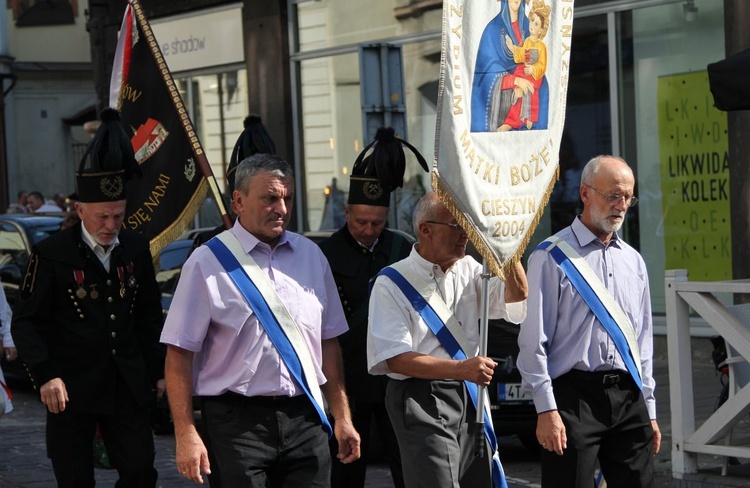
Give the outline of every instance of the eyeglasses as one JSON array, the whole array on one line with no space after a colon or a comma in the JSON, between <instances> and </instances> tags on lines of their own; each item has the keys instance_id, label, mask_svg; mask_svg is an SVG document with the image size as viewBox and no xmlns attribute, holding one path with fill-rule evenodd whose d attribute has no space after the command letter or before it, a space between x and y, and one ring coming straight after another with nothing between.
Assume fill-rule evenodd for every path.
<instances>
[{"instance_id":1,"label":"eyeglasses","mask_svg":"<svg viewBox=\"0 0 750 488\"><path fill-rule=\"evenodd\" d=\"M461 232L464 230L463 229L459 224L455 223L450 223L434 221L428 220L429 221L425 221L425 223L449 226L452 230Z\"/></svg>"},{"instance_id":2,"label":"eyeglasses","mask_svg":"<svg viewBox=\"0 0 750 488\"><path fill-rule=\"evenodd\" d=\"M633 207L637 204L638 198L634 196L627 197L622 195L616 194L605 194L589 185L587 184L583 184L605 198L608 203L612 206L616 205L618 202L623 201L629 207L627 208Z\"/></svg>"}]
</instances>

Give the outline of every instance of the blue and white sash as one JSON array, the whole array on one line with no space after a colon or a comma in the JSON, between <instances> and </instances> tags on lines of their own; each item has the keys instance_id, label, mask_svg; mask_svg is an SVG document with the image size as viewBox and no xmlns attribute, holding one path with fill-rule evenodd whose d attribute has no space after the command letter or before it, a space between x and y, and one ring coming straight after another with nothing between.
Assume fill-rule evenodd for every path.
<instances>
[{"instance_id":1,"label":"blue and white sash","mask_svg":"<svg viewBox=\"0 0 750 488\"><path fill-rule=\"evenodd\" d=\"M571 246L561 239L553 236L539 244L537 249L546 250L553 258L590 308L611 337L629 372L638 386L642 390L642 377L640 355L634 328L625 314L617 303L588 264Z\"/></svg>"},{"instance_id":2,"label":"blue and white sash","mask_svg":"<svg viewBox=\"0 0 750 488\"><path fill-rule=\"evenodd\" d=\"M250 255L246 253L237 239L230 231L224 231L206 244L224 268L257 317L259 322L269 337L289 371L311 401L320 417L324 429L331 437L332 429L325 413L323 399L311 354L297 325L265 274Z\"/></svg>"},{"instance_id":3,"label":"blue and white sash","mask_svg":"<svg viewBox=\"0 0 750 488\"><path fill-rule=\"evenodd\" d=\"M403 262L398 262L390 266L382 269L378 275L385 275L394 282L419 314L449 354L453 360L464 360L468 358L466 352L471 350L468 346L469 342L460 324L444 301L435 293L428 293L425 287L418 291L419 280ZM507 488L504 472L499 456L497 439L493 427L488 402L485 396L484 411L484 433L492 453L492 479L494 488ZM465 386L475 408L477 408L478 387L474 382L464 381Z\"/></svg>"}]
</instances>

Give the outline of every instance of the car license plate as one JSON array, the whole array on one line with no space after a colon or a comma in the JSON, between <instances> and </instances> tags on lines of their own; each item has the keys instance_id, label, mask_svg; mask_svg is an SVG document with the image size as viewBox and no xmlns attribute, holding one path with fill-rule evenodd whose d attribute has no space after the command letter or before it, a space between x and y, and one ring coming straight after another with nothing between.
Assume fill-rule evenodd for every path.
<instances>
[{"instance_id":1,"label":"car license plate","mask_svg":"<svg viewBox=\"0 0 750 488\"><path fill-rule=\"evenodd\" d=\"M518 401L529 401L533 399L523 391L520 383L498 383L498 400L503 401L511 402Z\"/></svg>"}]
</instances>

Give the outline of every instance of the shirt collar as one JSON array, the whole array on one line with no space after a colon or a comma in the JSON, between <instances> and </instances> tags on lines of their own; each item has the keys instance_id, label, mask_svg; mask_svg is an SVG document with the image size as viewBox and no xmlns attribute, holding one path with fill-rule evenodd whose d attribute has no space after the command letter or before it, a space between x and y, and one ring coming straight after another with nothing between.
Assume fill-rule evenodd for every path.
<instances>
[{"instance_id":1,"label":"shirt collar","mask_svg":"<svg viewBox=\"0 0 750 488\"><path fill-rule=\"evenodd\" d=\"M580 247L584 247L589 244L595 241L601 243L601 241L581 222L580 215L576 217L571 226L573 233L577 239ZM617 232L614 232L611 239L607 245L614 245L620 248L620 238Z\"/></svg>"},{"instance_id":2,"label":"shirt collar","mask_svg":"<svg viewBox=\"0 0 750 488\"><path fill-rule=\"evenodd\" d=\"M355 241L360 247L365 249L371 252L371 253L375 251L374 250L379 241L379 239L376 239L370 247L369 245L369 247L361 243L355 239Z\"/></svg>"},{"instance_id":3,"label":"shirt collar","mask_svg":"<svg viewBox=\"0 0 750 488\"><path fill-rule=\"evenodd\" d=\"M259 246L266 249L270 249L269 245L261 241L242 226L238 217L235 222L231 230L240 243L243 249L247 253L249 253ZM278 243L276 244L275 249L280 246L289 245L293 250L294 246L292 241L288 239L288 233L286 230L281 236Z\"/></svg>"},{"instance_id":4,"label":"shirt collar","mask_svg":"<svg viewBox=\"0 0 750 488\"><path fill-rule=\"evenodd\" d=\"M85 226L83 222L81 222L81 232L82 240L95 252L97 252L105 256L111 253L114 248L120 244L119 237L120 236L116 236L112 244L105 251L104 247L94 240L93 236L89 233Z\"/></svg>"},{"instance_id":5,"label":"shirt collar","mask_svg":"<svg viewBox=\"0 0 750 488\"><path fill-rule=\"evenodd\" d=\"M417 243L415 243L412 248L410 256L418 270L431 278L436 274L441 275L446 275L455 269L455 262L445 273L440 266L427 260L420 255L417 250Z\"/></svg>"}]
</instances>

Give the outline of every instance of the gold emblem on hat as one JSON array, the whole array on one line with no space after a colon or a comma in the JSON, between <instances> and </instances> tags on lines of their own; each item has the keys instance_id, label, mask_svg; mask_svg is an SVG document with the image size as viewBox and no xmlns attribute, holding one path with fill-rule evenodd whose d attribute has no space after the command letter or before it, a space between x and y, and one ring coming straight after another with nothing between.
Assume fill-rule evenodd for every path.
<instances>
[{"instance_id":1,"label":"gold emblem on hat","mask_svg":"<svg viewBox=\"0 0 750 488\"><path fill-rule=\"evenodd\" d=\"M116 198L122 195L123 187L123 182L122 177L118 175L112 178L105 177L101 178L100 185L100 190L106 197L111 198Z\"/></svg>"},{"instance_id":2,"label":"gold emblem on hat","mask_svg":"<svg viewBox=\"0 0 750 488\"><path fill-rule=\"evenodd\" d=\"M370 200L376 200L380 198L383 193L383 189L380 183L375 181L368 181L363 184L363 193L366 198Z\"/></svg>"}]
</instances>

